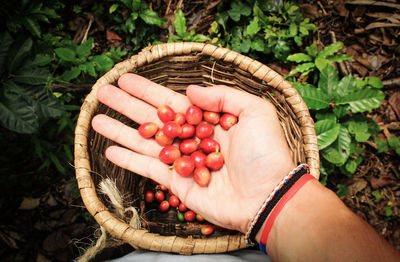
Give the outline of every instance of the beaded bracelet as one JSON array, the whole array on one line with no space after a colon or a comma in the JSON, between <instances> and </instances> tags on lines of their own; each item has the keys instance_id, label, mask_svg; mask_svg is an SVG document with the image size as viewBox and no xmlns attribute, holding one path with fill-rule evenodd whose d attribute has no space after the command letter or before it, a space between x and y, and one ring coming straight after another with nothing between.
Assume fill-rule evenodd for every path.
<instances>
[{"instance_id":1,"label":"beaded bracelet","mask_svg":"<svg viewBox=\"0 0 400 262\"><path fill-rule=\"evenodd\" d=\"M246 232L245 236L245 240L246 244L250 245L254 245L255 241L255 236L261 227L268 215L279 200L301 176L305 174L309 174L309 168L307 164L302 164L297 167L287 174L268 196L266 200L264 201L256 215L252 220Z\"/></svg>"},{"instance_id":2,"label":"beaded bracelet","mask_svg":"<svg viewBox=\"0 0 400 262\"><path fill-rule=\"evenodd\" d=\"M287 192L281 199L277 205L274 208L267 220L265 224L265 226L262 233L259 245L261 251L265 253L266 253L266 246L268 237L276 218L285 205L299 190L299 189L309 181L313 179L316 179L310 174L306 174L300 178Z\"/></svg>"}]
</instances>

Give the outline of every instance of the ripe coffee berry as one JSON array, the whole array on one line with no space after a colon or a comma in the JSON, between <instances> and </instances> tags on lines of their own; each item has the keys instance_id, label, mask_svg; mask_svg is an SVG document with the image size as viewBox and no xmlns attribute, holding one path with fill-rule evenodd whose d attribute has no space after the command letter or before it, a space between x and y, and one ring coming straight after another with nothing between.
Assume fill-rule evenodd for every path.
<instances>
[{"instance_id":1,"label":"ripe coffee berry","mask_svg":"<svg viewBox=\"0 0 400 262\"><path fill-rule=\"evenodd\" d=\"M182 203L180 203L178 207L178 209L180 212L184 212L187 211L187 207Z\"/></svg>"},{"instance_id":2,"label":"ripe coffee berry","mask_svg":"<svg viewBox=\"0 0 400 262\"><path fill-rule=\"evenodd\" d=\"M187 177L191 175L194 169L194 164L191 160L189 156L183 156L179 158L174 161L173 166L175 170L178 174L182 176Z\"/></svg>"},{"instance_id":3,"label":"ripe coffee berry","mask_svg":"<svg viewBox=\"0 0 400 262\"><path fill-rule=\"evenodd\" d=\"M205 162L207 167L215 171L221 169L224 163L224 159L223 155L219 152L214 152L207 155L206 160Z\"/></svg>"},{"instance_id":4,"label":"ripe coffee berry","mask_svg":"<svg viewBox=\"0 0 400 262\"><path fill-rule=\"evenodd\" d=\"M175 115L175 119L173 121L177 123L178 125L182 126L186 121L185 114L181 113L176 113Z\"/></svg>"},{"instance_id":5,"label":"ripe coffee berry","mask_svg":"<svg viewBox=\"0 0 400 262\"><path fill-rule=\"evenodd\" d=\"M211 225L203 225L201 228L201 232L202 234L208 236L206 235L211 235L214 231L214 227Z\"/></svg>"},{"instance_id":6,"label":"ripe coffee berry","mask_svg":"<svg viewBox=\"0 0 400 262\"><path fill-rule=\"evenodd\" d=\"M161 150L159 154L159 158L163 163L168 164L172 164L177 158L181 157L181 151L176 146L172 145L167 145Z\"/></svg>"},{"instance_id":7,"label":"ripe coffee berry","mask_svg":"<svg viewBox=\"0 0 400 262\"><path fill-rule=\"evenodd\" d=\"M211 180L211 174L208 168L204 166L195 169L193 174L193 178L198 185L204 187L208 186Z\"/></svg>"},{"instance_id":8,"label":"ripe coffee berry","mask_svg":"<svg viewBox=\"0 0 400 262\"><path fill-rule=\"evenodd\" d=\"M170 106L166 105L162 105L164 106L160 106L157 110L157 114L160 120L165 123L169 121L173 121L175 118L175 113L173 109Z\"/></svg>"},{"instance_id":9,"label":"ripe coffee berry","mask_svg":"<svg viewBox=\"0 0 400 262\"><path fill-rule=\"evenodd\" d=\"M182 132L182 127L178 124L176 122L170 121L166 123L165 124L162 129L162 130L166 136L173 139L174 138L178 137Z\"/></svg>"},{"instance_id":10,"label":"ripe coffee berry","mask_svg":"<svg viewBox=\"0 0 400 262\"><path fill-rule=\"evenodd\" d=\"M195 220L196 216L195 212L194 212L190 210L188 211L186 211L184 215L186 221L190 222Z\"/></svg>"},{"instance_id":11,"label":"ripe coffee berry","mask_svg":"<svg viewBox=\"0 0 400 262\"><path fill-rule=\"evenodd\" d=\"M222 128L226 130L228 130L234 125L237 123L237 117L229 113L226 113L222 115L219 122Z\"/></svg>"},{"instance_id":12,"label":"ripe coffee berry","mask_svg":"<svg viewBox=\"0 0 400 262\"><path fill-rule=\"evenodd\" d=\"M182 125L182 132L180 136L178 137L181 139L185 139L193 137L195 133L195 127L193 125L185 123L185 124Z\"/></svg>"},{"instance_id":13,"label":"ripe coffee berry","mask_svg":"<svg viewBox=\"0 0 400 262\"><path fill-rule=\"evenodd\" d=\"M163 131L164 130L160 130L156 133L155 138L156 142L161 146L165 146L170 145L173 143L173 138L170 138L165 135Z\"/></svg>"},{"instance_id":14,"label":"ripe coffee berry","mask_svg":"<svg viewBox=\"0 0 400 262\"><path fill-rule=\"evenodd\" d=\"M156 201L159 202L163 202L161 201L165 200L165 195L163 191L160 190L156 191L156 192L154 196Z\"/></svg>"},{"instance_id":15,"label":"ripe coffee berry","mask_svg":"<svg viewBox=\"0 0 400 262\"><path fill-rule=\"evenodd\" d=\"M179 198L174 195L172 195L171 197L170 195L169 202L170 206L173 207L178 207L180 203L180 202Z\"/></svg>"},{"instance_id":16,"label":"ripe coffee berry","mask_svg":"<svg viewBox=\"0 0 400 262\"><path fill-rule=\"evenodd\" d=\"M144 195L145 202L150 203L152 203L154 200L154 193L152 191L148 190L147 190Z\"/></svg>"},{"instance_id":17,"label":"ripe coffee berry","mask_svg":"<svg viewBox=\"0 0 400 262\"><path fill-rule=\"evenodd\" d=\"M202 139L199 145L200 148L204 153L209 154L209 153L217 151L217 150L220 151L220 147L219 143L215 140L210 138L206 138Z\"/></svg>"},{"instance_id":18,"label":"ripe coffee berry","mask_svg":"<svg viewBox=\"0 0 400 262\"><path fill-rule=\"evenodd\" d=\"M198 144L196 140L192 139L186 139L182 141L179 146L180 151L184 154L186 154L188 155L192 153L198 149Z\"/></svg>"},{"instance_id":19,"label":"ripe coffee berry","mask_svg":"<svg viewBox=\"0 0 400 262\"><path fill-rule=\"evenodd\" d=\"M163 201L159 204L159 209L161 212L165 212L169 210L170 206L169 202L165 200Z\"/></svg>"},{"instance_id":20,"label":"ripe coffee berry","mask_svg":"<svg viewBox=\"0 0 400 262\"><path fill-rule=\"evenodd\" d=\"M192 105L193 106L189 106L187 110L185 115L187 123L192 124L190 125L195 125L199 124L202 120L203 116L203 112L202 111L199 107Z\"/></svg>"},{"instance_id":21,"label":"ripe coffee berry","mask_svg":"<svg viewBox=\"0 0 400 262\"><path fill-rule=\"evenodd\" d=\"M156 134L158 130L158 126L154 123L150 122L146 122L139 126L138 131L141 136L145 138L150 138Z\"/></svg>"},{"instance_id":22,"label":"ripe coffee berry","mask_svg":"<svg viewBox=\"0 0 400 262\"><path fill-rule=\"evenodd\" d=\"M219 123L220 117L219 113L207 111L206 110L203 114L203 117L205 121L211 124L215 125Z\"/></svg>"},{"instance_id":23,"label":"ripe coffee berry","mask_svg":"<svg viewBox=\"0 0 400 262\"><path fill-rule=\"evenodd\" d=\"M206 156L203 152L199 151L194 151L190 156L191 159L194 163L196 168L200 167L205 166L205 162Z\"/></svg>"},{"instance_id":24,"label":"ripe coffee berry","mask_svg":"<svg viewBox=\"0 0 400 262\"><path fill-rule=\"evenodd\" d=\"M203 139L209 137L213 134L213 126L211 124L207 123L200 123L196 128L196 135L199 139Z\"/></svg>"}]
</instances>

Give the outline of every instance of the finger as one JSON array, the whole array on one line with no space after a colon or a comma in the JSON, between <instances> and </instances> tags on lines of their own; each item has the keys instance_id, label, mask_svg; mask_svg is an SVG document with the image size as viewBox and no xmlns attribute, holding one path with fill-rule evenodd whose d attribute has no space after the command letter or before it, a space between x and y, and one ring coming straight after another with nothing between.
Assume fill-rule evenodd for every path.
<instances>
[{"instance_id":1,"label":"finger","mask_svg":"<svg viewBox=\"0 0 400 262\"><path fill-rule=\"evenodd\" d=\"M246 109L253 108L261 102L265 102L266 101L258 97L242 91L236 89L230 88L226 86L218 85L207 87L202 87L194 85L189 85L186 92L189 99L192 103L204 109L209 111L222 112L227 112L238 116Z\"/></svg>"},{"instance_id":2,"label":"finger","mask_svg":"<svg viewBox=\"0 0 400 262\"><path fill-rule=\"evenodd\" d=\"M92 125L94 130L100 134L116 142L121 145L137 152L143 154L154 157L158 157L160 151L162 147L156 143L154 139L146 139L140 136L137 130L126 125L112 118L105 115L96 115L92 120Z\"/></svg>"},{"instance_id":3,"label":"finger","mask_svg":"<svg viewBox=\"0 0 400 262\"><path fill-rule=\"evenodd\" d=\"M149 80L141 76L132 73L128 73L123 75L119 78L118 83L119 87L134 96L156 107L164 105L168 105L172 108L177 112L185 112L190 103L188 99L185 95L178 93L170 89Z\"/></svg>"},{"instance_id":4,"label":"finger","mask_svg":"<svg viewBox=\"0 0 400 262\"><path fill-rule=\"evenodd\" d=\"M135 173L152 179L172 190L179 198L183 200L187 198L188 193L195 183L191 177L183 177L179 175L167 165L163 163L157 158L152 157L139 154L128 149L117 146L109 146L105 152L107 159L108 159L115 164L123 168L131 171Z\"/></svg>"},{"instance_id":5,"label":"finger","mask_svg":"<svg viewBox=\"0 0 400 262\"><path fill-rule=\"evenodd\" d=\"M119 112L123 114L134 121L140 124L147 122L155 122L158 126L162 126L162 123L157 116L157 109L143 101L134 97L130 95L124 91L114 86L110 85L106 85L99 88L97 92L97 96L100 102Z\"/></svg>"}]
</instances>

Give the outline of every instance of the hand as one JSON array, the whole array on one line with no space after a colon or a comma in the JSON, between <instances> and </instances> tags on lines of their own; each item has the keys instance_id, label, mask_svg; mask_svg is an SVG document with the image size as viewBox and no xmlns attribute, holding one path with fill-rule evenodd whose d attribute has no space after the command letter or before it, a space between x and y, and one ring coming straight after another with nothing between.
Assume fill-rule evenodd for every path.
<instances>
[{"instance_id":1,"label":"hand","mask_svg":"<svg viewBox=\"0 0 400 262\"><path fill-rule=\"evenodd\" d=\"M201 215L210 222L220 226L245 232L249 222L253 218L266 197L286 174L295 167L287 144L273 105L265 99L225 86L214 86L205 88L198 86L187 86L187 96L180 94L140 76L132 74L126 74L120 77L118 84L121 89L108 85L100 88L97 93L99 101L120 112L139 124L146 122L155 122L161 127L162 123L157 116L157 107L167 104L177 112L185 112L189 105L194 104L207 111L227 112L238 116L238 123L227 131L223 130L219 125L215 127L214 138L221 144L221 151L225 159L225 164L221 170L212 173L211 181L207 188L198 186L192 178L182 177L158 159L158 153L162 148L152 139L143 139L136 130L121 123L105 115L98 115L93 118L92 125L97 132L125 147L113 146L106 149L106 157L115 164L143 176L148 177L170 188L173 193L177 195L186 206Z\"/></svg>"}]
</instances>

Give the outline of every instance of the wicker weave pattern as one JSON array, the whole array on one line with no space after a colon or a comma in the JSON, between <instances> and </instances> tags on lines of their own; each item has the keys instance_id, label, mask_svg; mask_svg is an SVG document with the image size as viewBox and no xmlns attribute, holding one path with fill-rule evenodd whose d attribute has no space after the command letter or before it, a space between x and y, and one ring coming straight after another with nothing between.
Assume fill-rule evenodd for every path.
<instances>
[{"instance_id":1,"label":"wicker weave pattern","mask_svg":"<svg viewBox=\"0 0 400 262\"><path fill-rule=\"evenodd\" d=\"M140 248L158 251L186 254L207 253L219 253L241 249L246 247L243 236L233 235L204 239L186 238L171 236L166 237L143 230L135 230L126 223L114 217L100 199L96 191L95 183L91 174L94 156L89 153L92 139L91 121L100 106L96 96L98 88L106 84L114 84L123 73L134 72L152 80L176 91L183 92L188 84L196 84L206 86L218 84L228 85L265 98L271 101L277 109L277 113L295 162L305 162L310 166L311 174L319 178L319 160L317 139L314 128L314 124L306 105L297 92L284 78L268 67L254 60L230 50L203 43L175 43L158 45L146 48L138 54L120 63L98 80L83 103L75 131L75 162L76 176L81 195L86 207L100 225L104 226L110 234ZM102 144L103 149L107 146Z\"/></svg>"}]
</instances>

